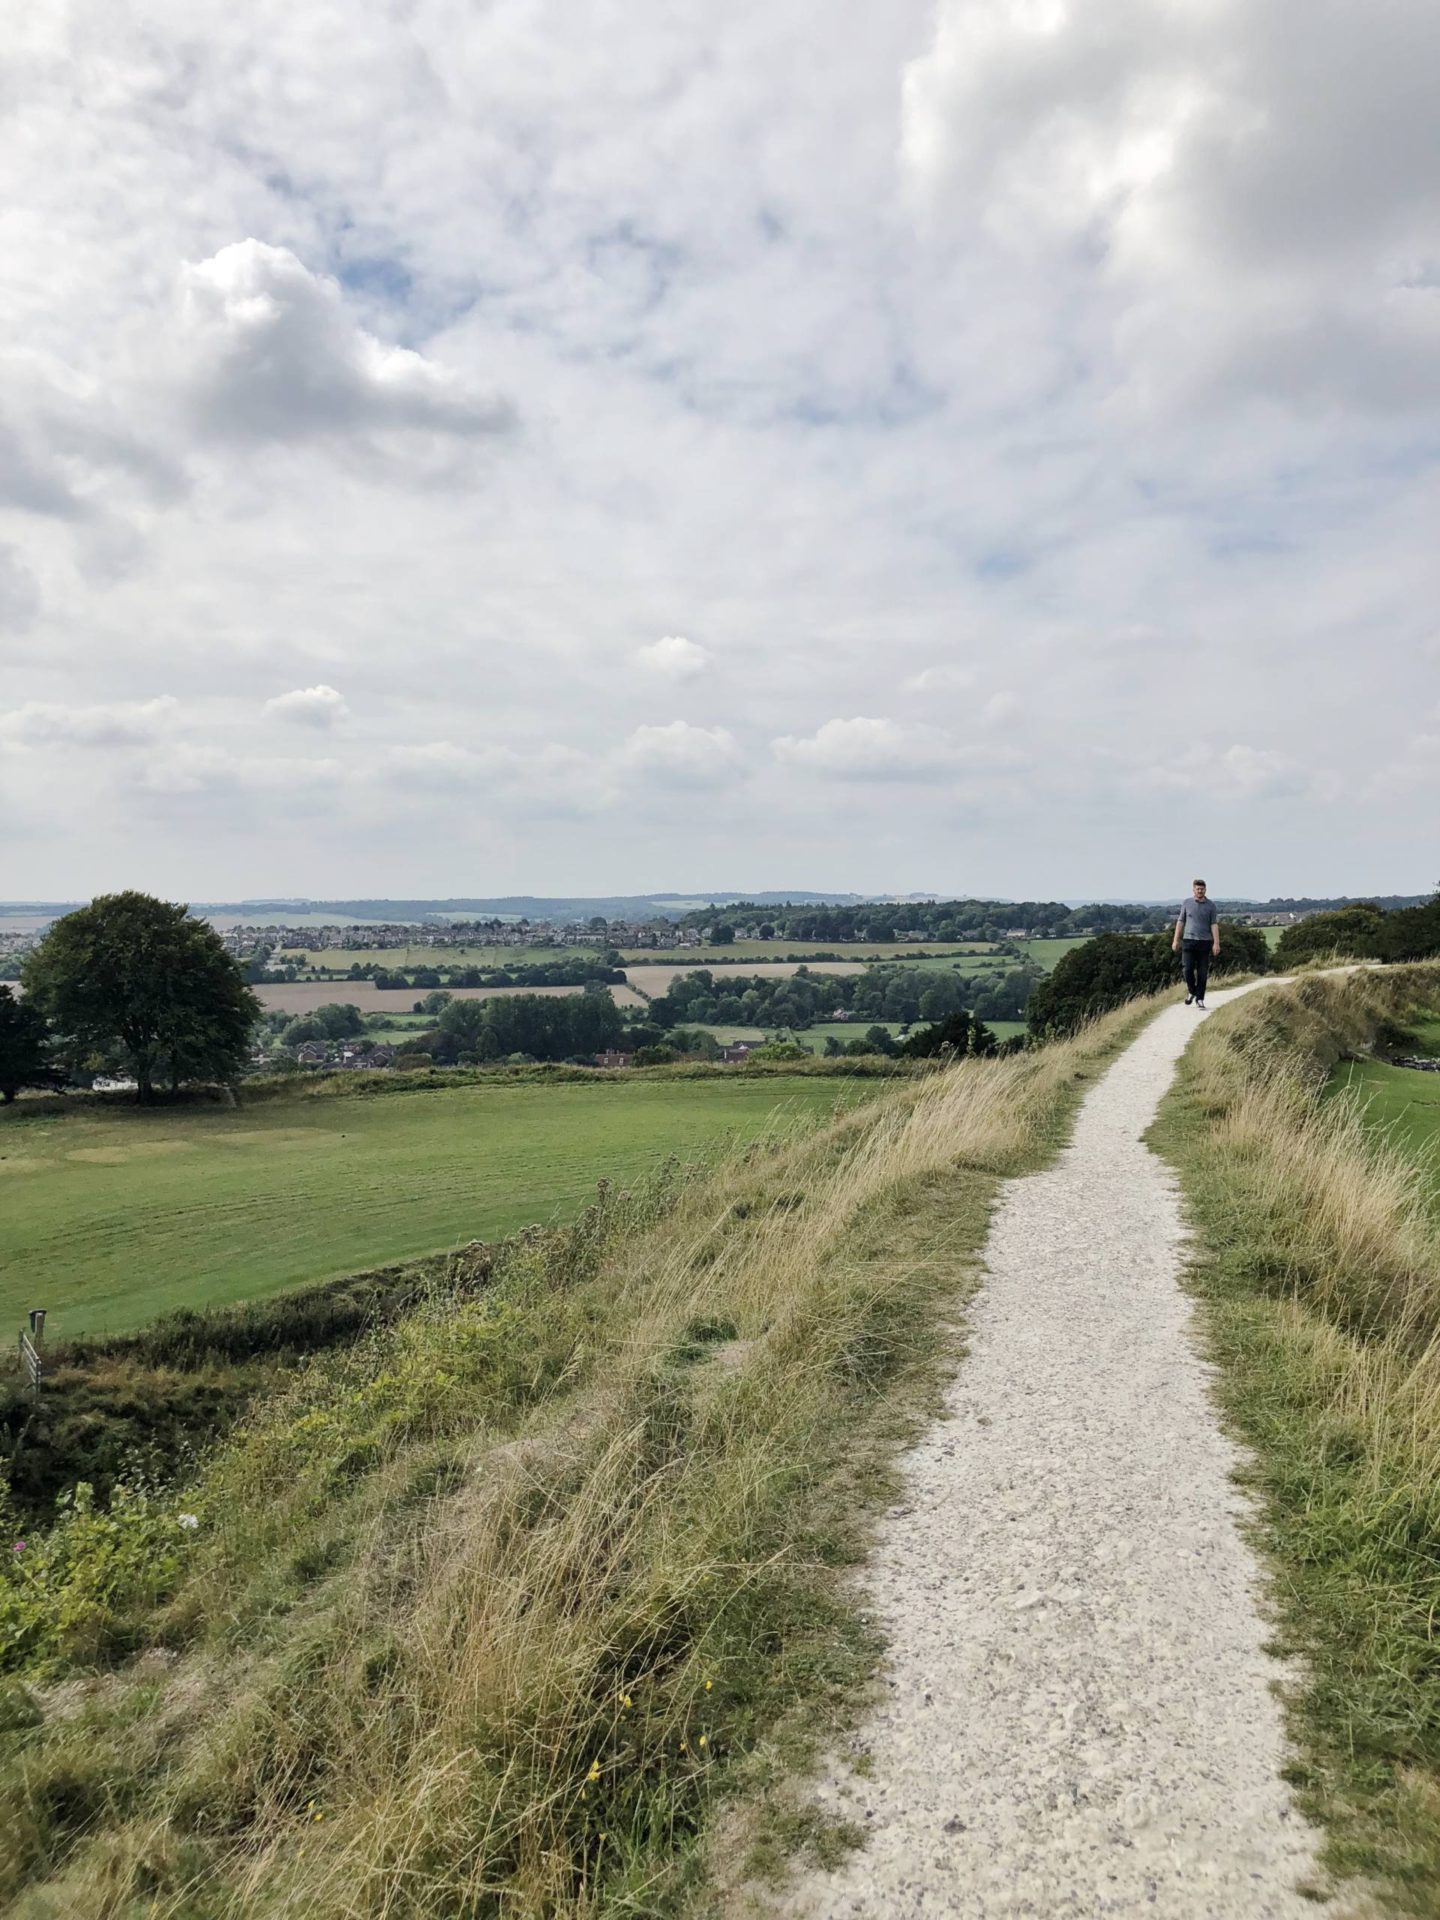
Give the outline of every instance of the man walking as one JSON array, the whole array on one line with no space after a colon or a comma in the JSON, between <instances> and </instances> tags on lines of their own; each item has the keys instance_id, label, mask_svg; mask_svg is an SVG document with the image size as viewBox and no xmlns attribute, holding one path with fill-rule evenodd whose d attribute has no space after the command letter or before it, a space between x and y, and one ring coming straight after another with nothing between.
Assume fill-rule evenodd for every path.
<instances>
[{"instance_id":1,"label":"man walking","mask_svg":"<svg viewBox=\"0 0 1440 1920\"><path fill-rule=\"evenodd\" d=\"M1187 989L1185 1005L1195 1004L1203 1010L1210 963L1220 952L1220 936L1217 907L1207 896L1206 881L1197 878L1192 884L1192 896L1182 903L1175 927L1171 950L1181 951L1184 978Z\"/></svg>"}]
</instances>

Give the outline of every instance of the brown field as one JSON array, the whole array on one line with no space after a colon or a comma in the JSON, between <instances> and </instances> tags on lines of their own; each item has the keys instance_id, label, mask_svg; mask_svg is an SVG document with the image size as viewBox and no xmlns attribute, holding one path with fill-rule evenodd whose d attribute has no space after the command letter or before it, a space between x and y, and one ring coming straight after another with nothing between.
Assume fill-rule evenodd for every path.
<instances>
[{"instance_id":1,"label":"brown field","mask_svg":"<svg viewBox=\"0 0 1440 1920\"><path fill-rule=\"evenodd\" d=\"M411 988L396 991L379 989L370 981L337 981L258 985L255 990L264 1008L300 1014L326 1004L351 1004L365 1014L382 1012L400 1015L410 1013L415 1003L424 998L429 989ZM555 986L534 988L508 987L447 989L456 1000L483 999L529 992L550 996L576 994L583 990L577 987ZM643 998L628 987L614 986L607 989L619 1006L643 1006Z\"/></svg>"},{"instance_id":2,"label":"brown field","mask_svg":"<svg viewBox=\"0 0 1440 1920\"><path fill-rule=\"evenodd\" d=\"M863 961L772 962L768 963L744 961L737 965L715 965L711 967L717 982L735 982L756 978L782 978L794 975L805 964L815 974L838 975L860 974L867 970ZM650 998L666 994L673 978L705 969L706 962L689 959L679 963L672 962L629 965L623 970L631 986L640 986Z\"/></svg>"}]
</instances>

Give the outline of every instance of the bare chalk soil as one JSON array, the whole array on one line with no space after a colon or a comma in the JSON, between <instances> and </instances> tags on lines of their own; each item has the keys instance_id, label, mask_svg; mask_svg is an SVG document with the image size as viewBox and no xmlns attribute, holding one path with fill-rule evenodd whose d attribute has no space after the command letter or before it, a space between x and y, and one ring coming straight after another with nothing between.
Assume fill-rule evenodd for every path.
<instances>
[{"instance_id":1,"label":"bare chalk soil","mask_svg":"<svg viewBox=\"0 0 1440 1920\"><path fill-rule=\"evenodd\" d=\"M903 1500L887 1519L867 1582L874 1613L891 1642L883 1699L855 1741L862 1771L838 1768L818 1789L823 1807L863 1829L866 1842L834 1871L811 1874L785 1896L784 1911L809 1919L1149 1915L1171 1920L1300 1920L1321 1910L1296 1889L1315 1880L1316 1835L1294 1810L1280 1774L1287 1757L1273 1685L1285 1672L1268 1655L1257 1568L1241 1533L1244 1505L1231 1480L1239 1454L1216 1424L1182 1286L1183 1228L1174 1179L1141 1141L1200 1013L1178 1004L1159 1015L1084 1100L1072 1142L1051 1170L1010 1183L991 1228L985 1283L973 1306L971 1347L948 1394L948 1413L907 1460Z\"/></svg>"}]
</instances>

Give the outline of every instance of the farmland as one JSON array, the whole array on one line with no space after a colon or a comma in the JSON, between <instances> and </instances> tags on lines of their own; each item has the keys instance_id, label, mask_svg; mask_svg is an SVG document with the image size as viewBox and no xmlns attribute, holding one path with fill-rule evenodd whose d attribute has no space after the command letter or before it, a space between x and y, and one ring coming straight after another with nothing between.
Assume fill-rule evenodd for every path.
<instances>
[{"instance_id":1,"label":"farmland","mask_svg":"<svg viewBox=\"0 0 1440 1920\"><path fill-rule=\"evenodd\" d=\"M295 1014L306 1013L321 1005L337 1003L354 1005L362 1014L381 1013L407 1015L426 990L413 988L397 990L377 988L372 981L342 980L331 982L266 983L254 989L264 1008ZM526 992L548 996L579 994L583 989L577 987L504 987L447 989L455 1000L486 999ZM629 987L615 986L606 989L620 1006L634 1007L643 1004L642 997Z\"/></svg>"},{"instance_id":2,"label":"farmland","mask_svg":"<svg viewBox=\"0 0 1440 1920\"><path fill-rule=\"evenodd\" d=\"M680 963L670 962L628 966L624 970L629 984L651 998L664 996L675 978L700 970L700 964L687 961ZM714 969L718 977L726 981L762 978L776 979L792 977L803 963L770 962L766 963L749 963L735 968ZM812 973L833 976L862 974L868 969L862 961L810 962Z\"/></svg>"},{"instance_id":3,"label":"farmland","mask_svg":"<svg viewBox=\"0 0 1440 1920\"><path fill-rule=\"evenodd\" d=\"M481 1084L406 1093L281 1100L245 1109L10 1111L0 1118L0 1324L13 1329L30 1306L47 1306L56 1336L136 1326L167 1310L253 1298L573 1213L601 1175L624 1183L670 1152L687 1154L832 1110L836 1101L868 1097L877 1084L834 1077L746 1079L738 1074L699 1080L603 1080L574 1084Z\"/></svg>"},{"instance_id":4,"label":"farmland","mask_svg":"<svg viewBox=\"0 0 1440 1920\"><path fill-rule=\"evenodd\" d=\"M466 966L505 967L548 964L571 957L597 956L600 949L582 947L474 945L460 946L419 942L395 948L339 948L285 949L276 952L273 960L333 972L346 972L353 965L397 968ZM619 946L623 964L679 963L690 968L741 961L804 961L807 957L840 953L846 961L913 959L918 952L952 958L993 952L985 943L918 942L849 943L738 939L729 945L665 950Z\"/></svg>"}]
</instances>

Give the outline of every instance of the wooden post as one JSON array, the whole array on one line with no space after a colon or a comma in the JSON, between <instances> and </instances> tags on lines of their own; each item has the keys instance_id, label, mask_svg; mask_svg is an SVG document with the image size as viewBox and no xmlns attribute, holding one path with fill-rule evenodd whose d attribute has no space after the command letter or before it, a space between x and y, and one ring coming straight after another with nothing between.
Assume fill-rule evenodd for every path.
<instances>
[{"instance_id":1,"label":"wooden post","mask_svg":"<svg viewBox=\"0 0 1440 1920\"><path fill-rule=\"evenodd\" d=\"M35 1396L39 1398L43 1376L43 1365L41 1351L46 1310L34 1309L29 1312L30 1331L21 1333L19 1340L19 1351L21 1363Z\"/></svg>"}]
</instances>

